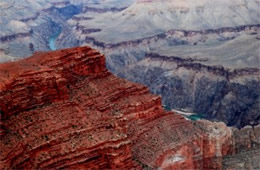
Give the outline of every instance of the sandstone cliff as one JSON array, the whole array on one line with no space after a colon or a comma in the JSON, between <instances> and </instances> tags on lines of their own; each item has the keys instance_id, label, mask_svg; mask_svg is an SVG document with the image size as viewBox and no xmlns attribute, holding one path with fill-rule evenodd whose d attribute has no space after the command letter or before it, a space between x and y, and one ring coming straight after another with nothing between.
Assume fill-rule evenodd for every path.
<instances>
[{"instance_id":1,"label":"sandstone cliff","mask_svg":"<svg viewBox=\"0 0 260 170\"><path fill-rule=\"evenodd\" d=\"M160 97L149 93L148 89L141 85L129 82L113 75L106 69L104 56L98 52L88 47L61 50L49 53L36 53L32 57L15 62L0 64L0 113L1 117L0 126L0 169L127 169L157 168L170 169L221 169L223 156L237 152L233 140L233 131L222 123L196 122L189 121L177 114L165 111L162 107Z\"/></svg>"}]
</instances>

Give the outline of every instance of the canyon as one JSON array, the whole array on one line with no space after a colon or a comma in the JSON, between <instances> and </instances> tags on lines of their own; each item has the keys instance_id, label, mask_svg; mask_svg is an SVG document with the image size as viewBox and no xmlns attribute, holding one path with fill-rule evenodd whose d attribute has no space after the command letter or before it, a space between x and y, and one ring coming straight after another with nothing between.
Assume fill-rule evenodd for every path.
<instances>
[{"instance_id":1,"label":"canyon","mask_svg":"<svg viewBox=\"0 0 260 170\"><path fill-rule=\"evenodd\" d=\"M31 1L24 0L19 3L5 0L1 6L4 16L0 18L1 26L0 62L11 61L29 56L38 51L46 51L87 45L99 50L106 55L106 66L113 74L131 81L146 85L153 94L161 95L163 104L171 109L182 110L202 115L206 119L225 122L229 126L241 128L250 125L256 125L260 123L259 106L259 69L260 65L259 52L259 27L259 0L235 0L223 1L197 0L193 1L189 0L184 1L176 0L151 0L147 1L139 0L128 0L124 1L116 0L90 0L86 1L64 0L58 0L54 2L47 0L35 1L32 5Z\"/></svg>"},{"instance_id":2,"label":"canyon","mask_svg":"<svg viewBox=\"0 0 260 170\"><path fill-rule=\"evenodd\" d=\"M148 86L152 93L161 95L163 104L170 108L199 114L209 120L225 122L229 126L241 128L247 125L255 125L260 123L259 106L259 75L260 71L259 20L259 1L220 1L216 2L210 1L197 1L193 3L189 1L153 1L137 1L121 12L100 14L95 17L90 13L80 14L81 17L92 17L92 20L76 20L72 19L68 21L70 25L75 26L74 34L81 44L88 45L98 49L107 55L107 68L118 76Z\"/></svg>"},{"instance_id":3,"label":"canyon","mask_svg":"<svg viewBox=\"0 0 260 170\"><path fill-rule=\"evenodd\" d=\"M18 0L1 0L0 5L0 65L0 169L177 169L260 169L260 85L260 43L259 0L139 0Z\"/></svg>"},{"instance_id":4,"label":"canyon","mask_svg":"<svg viewBox=\"0 0 260 170\"><path fill-rule=\"evenodd\" d=\"M216 121L221 120L230 126L243 127L247 125L256 125L260 123L259 110L259 69L255 68L240 69L230 70L220 66L210 66L188 59L187 60L173 56L162 56L154 53L146 54L146 58L133 65L126 66L119 74L120 77L124 77L130 80L145 84L156 94L159 94L163 96L163 103L170 108L177 108L177 110L184 110L200 114L207 119Z\"/></svg>"},{"instance_id":5,"label":"canyon","mask_svg":"<svg viewBox=\"0 0 260 170\"><path fill-rule=\"evenodd\" d=\"M60 50L51 52L37 52L32 56L22 60L0 64L0 152L0 169L142 169L237 169L260 169L259 161L260 151L260 126L247 126L241 129L231 128L220 122L212 122L205 120L191 121L176 113L164 110L161 101L161 97L150 93L147 87L115 76L106 67L105 56L96 50L86 46Z\"/></svg>"},{"instance_id":6,"label":"canyon","mask_svg":"<svg viewBox=\"0 0 260 170\"><path fill-rule=\"evenodd\" d=\"M14 56L18 58L24 57L32 55L36 51L43 51L52 50L48 43L53 36L53 34L58 33L62 29L66 30L68 27L64 21L72 16L70 15L79 14L75 11L81 11L77 5L71 4L67 1L62 1L58 3L49 1L30 1L24 0L18 3L15 1L2 1L0 5L1 13L0 24L1 22L0 33L0 47L4 52L4 54L10 56ZM2 7L7 3L10 7ZM3 54L0 58L4 58Z\"/></svg>"}]
</instances>

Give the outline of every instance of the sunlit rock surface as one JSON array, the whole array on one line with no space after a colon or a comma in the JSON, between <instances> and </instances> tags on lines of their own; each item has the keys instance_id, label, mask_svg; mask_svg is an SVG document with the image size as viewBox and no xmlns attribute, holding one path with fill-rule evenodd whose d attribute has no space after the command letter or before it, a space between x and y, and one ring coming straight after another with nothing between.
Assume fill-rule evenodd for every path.
<instances>
[{"instance_id":1,"label":"sunlit rock surface","mask_svg":"<svg viewBox=\"0 0 260 170\"><path fill-rule=\"evenodd\" d=\"M0 169L55 169L59 168L84 169L140 169L144 168L183 169L219 169L223 167L222 160L225 155L240 153L257 150L259 143L259 133L251 137L254 143L246 138L246 131L235 130L234 137L232 129L226 127L224 123L214 123L202 120L197 122L189 121L177 114L165 111L162 106L160 97L149 93L148 89L141 85L124 80L113 75L106 69L104 56L97 51L87 47L81 47L46 53L37 53L26 59L14 62L0 64L0 106L1 110L0 133L1 137L0 148ZM250 145L245 145L244 141L248 141ZM243 145L244 150L237 149Z\"/></svg>"}]
</instances>

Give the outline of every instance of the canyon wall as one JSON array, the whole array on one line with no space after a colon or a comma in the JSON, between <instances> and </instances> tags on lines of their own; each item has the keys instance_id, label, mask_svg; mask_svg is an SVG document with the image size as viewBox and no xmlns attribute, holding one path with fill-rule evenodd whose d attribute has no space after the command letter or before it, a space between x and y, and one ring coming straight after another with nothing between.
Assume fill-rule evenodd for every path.
<instances>
[{"instance_id":1,"label":"canyon wall","mask_svg":"<svg viewBox=\"0 0 260 170\"><path fill-rule=\"evenodd\" d=\"M146 58L134 64L124 68L118 75L132 81L142 83L149 87L153 93L162 95L164 104L171 108L182 109L203 115L206 118L210 120L216 120L225 122L229 126L243 127L247 125L256 125L260 123L259 110L259 68L228 69L222 66L211 66L206 64L198 59L187 58L183 58L176 56L165 56L149 53L151 54L146 54Z\"/></svg>"},{"instance_id":2,"label":"canyon wall","mask_svg":"<svg viewBox=\"0 0 260 170\"><path fill-rule=\"evenodd\" d=\"M62 29L65 32L71 32L71 28L69 26L66 22L70 18L81 11L81 6L72 4L68 1L51 2L47 1L35 2L31 2L24 0L23 2L17 3L14 1L9 1L5 0L1 3L10 5L10 8L2 8L0 3L1 12L2 16L0 20L1 24L0 31L0 49L2 49L6 55L13 56L17 58L22 58L27 57L31 55L36 51L47 51L51 49L49 43L50 38L56 34L60 34ZM74 38L70 38L70 45L75 46L77 42ZM5 57L4 55L0 55L1 59Z\"/></svg>"},{"instance_id":3,"label":"canyon wall","mask_svg":"<svg viewBox=\"0 0 260 170\"><path fill-rule=\"evenodd\" d=\"M234 138L233 131L222 123L213 123L206 121L193 122L175 113L165 111L162 106L160 97L149 93L147 88L139 84L133 83L115 76L106 69L104 55L88 47L81 47L45 53L35 53L32 57L14 62L0 64L0 113L1 117L0 126L0 169L57 169L61 168L78 169L136 169L149 168L178 169L222 169L223 156L238 153L237 148L233 141L242 141L247 139L238 137ZM244 144L245 151L258 148L259 138L255 138L254 148ZM238 134L243 132L233 130Z\"/></svg>"},{"instance_id":4,"label":"canyon wall","mask_svg":"<svg viewBox=\"0 0 260 170\"><path fill-rule=\"evenodd\" d=\"M200 1L193 3L189 1L140 1L119 12L103 15L94 15L87 13L79 15L82 19L77 18L67 21L75 28L72 35L78 38L80 44L88 45L97 48L106 54L107 68L118 76L148 86L152 93L162 96L163 104L175 109L202 114L209 120L223 121L228 125L240 128L249 125L255 125L260 123L259 108L259 21L255 19L260 17L255 7L259 6L258 1L243 1ZM213 14L211 10L222 11ZM59 41L59 47L62 47L63 42ZM242 12L245 17L240 18Z\"/></svg>"},{"instance_id":5,"label":"canyon wall","mask_svg":"<svg viewBox=\"0 0 260 170\"><path fill-rule=\"evenodd\" d=\"M84 37L81 41L98 48L103 51L107 56L107 68L120 77L148 86L152 93L161 95L163 100L163 104L177 110L183 109L187 111L204 115L205 119L223 121L230 126L235 126L239 128L249 125L255 125L260 123L259 107L259 24L254 25L248 25L215 29L208 29L199 31L191 30L172 30L152 36L118 43L106 43L98 40L90 34L83 34L85 27L79 29L77 33Z\"/></svg>"}]
</instances>

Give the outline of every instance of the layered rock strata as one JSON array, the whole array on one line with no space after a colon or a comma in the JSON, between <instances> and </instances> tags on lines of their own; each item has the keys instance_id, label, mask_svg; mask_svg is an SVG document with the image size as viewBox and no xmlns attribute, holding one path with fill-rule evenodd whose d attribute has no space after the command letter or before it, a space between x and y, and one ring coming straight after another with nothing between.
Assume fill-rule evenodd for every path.
<instances>
[{"instance_id":1,"label":"layered rock strata","mask_svg":"<svg viewBox=\"0 0 260 170\"><path fill-rule=\"evenodd\" d=\"M113 75L106 69L104 56L98 52L88 47L82 47L57 51L49 53L36 53L32 57L15 62L0 64L0 111L1 115L0 128L1 141L0 146L0 169L122 169L162 168L167 169L222 169L222 156L236 152L232 144L232 130L226 127L223 123L216 124L208 122L200 122L194 123L177 114L165 111L162 107L160 97L149 93L148 89L141 85L129 82Z\"/></svg>"},{"instance_id":2,"label":"layered rock strata","mask_svg":"<svg viewBox=\"0 0 260 170\"><path fill-rule=\"evenodd\" d=\"M197 45L195 44L203 43L213 38L219 41L231 40L235 38L244 33L253 34L258 34L260 26L260 24L256 24L252 25L245 25L234 27L226 27L215 29L193 30L188 30L172 29L163 33L157 34L152 36L140 38L132 40L119 42L115 43L109 43L102 41L97 40L95 37L89 36L85 36L84 42L98 48L101 48L117 50L121 48L130 48L137 47L140 45L145 45L151 48L154 46L152 45L158 42L156 41L165 41L171 46L183 45L188 44L192 44ZM89 28L77 22L76 25L78 29L76 29L80 35L84 35L83 30ZM81 20L76 20L79 21ZM161 44L156 44L159 45Z\"/></svg>"},{"instance_id":3,"label":"layered rock strata","mask_svg":"<svg viewBox=\"0 0 260 170\"><path fill-rule=\"evenodd\" d=\"M229 126L234 126L240 128L249 125L257 125L260 123L259 108L259 80L260 70L256 67L248 68L248 67L232 69L217 65L211 65L207 63L207 60L192 58L184 58L177 56L167 56L151 53L146 55L146 58L140 61L136 64L125 67L123 71L118 74L118 76L123 77L129 80L141 83L149 87L152 92L163 96L163 103L171 108L180 109L185 109L191 112L202 114L206 118L210 120L216 120L225 122Z\"/></svg>"}]
</instances>

